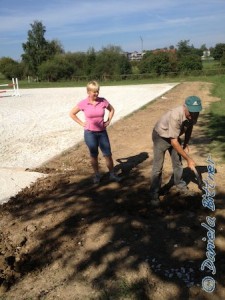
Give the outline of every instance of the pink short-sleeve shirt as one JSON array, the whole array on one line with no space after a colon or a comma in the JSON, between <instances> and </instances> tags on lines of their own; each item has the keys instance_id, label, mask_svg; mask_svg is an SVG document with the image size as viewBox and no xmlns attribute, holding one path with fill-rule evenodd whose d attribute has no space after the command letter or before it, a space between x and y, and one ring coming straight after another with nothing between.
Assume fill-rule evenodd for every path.
<instances>
[{"instance_id":1,"label":"pink short-sleeve shirt","mask_svg":"<svg viewBox=\"0 0 225 300\"><path fill-rule=\"evenodd\" d=\"M85 99L79 102L77 106L80 110L84 112L85 118L86 123L85 130L98 131L102 131L106 129L104 126L104 119L105 109L109 106L109 102L106 99L98 97L96 105L94 105L90 103L88 98Z\"/></svg>"}]
</instances>

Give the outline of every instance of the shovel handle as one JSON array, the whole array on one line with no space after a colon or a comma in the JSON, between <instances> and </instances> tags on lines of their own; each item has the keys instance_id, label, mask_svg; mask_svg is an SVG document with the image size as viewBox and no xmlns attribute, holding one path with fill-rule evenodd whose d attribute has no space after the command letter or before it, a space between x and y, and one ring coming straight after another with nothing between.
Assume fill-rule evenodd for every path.
<instances>
[{"instance_id":1,"label":"shovel handle","mask_svg":"<svg viewBox=\"0 0 225 300\"><path fill-rule=\"evenodd\" d=\"M198 172L196 168L194 167L192 170L194 173L197 180L199 189L201 189L202 190L204 186L204 183L201 176Z\"/></svg>"}]
</instances>

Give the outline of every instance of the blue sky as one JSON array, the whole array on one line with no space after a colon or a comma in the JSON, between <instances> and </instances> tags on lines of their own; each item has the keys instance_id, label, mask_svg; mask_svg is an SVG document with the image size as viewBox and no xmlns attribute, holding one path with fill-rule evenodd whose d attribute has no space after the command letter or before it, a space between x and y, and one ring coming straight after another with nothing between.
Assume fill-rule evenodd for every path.
<instances>
[{"instance_id":1,"label":"blue sky","mask_svg":"<svg viewBox=\"0 0 225 300\"><path fill-rule=\"evenodd\" d=\"M0 0L0 57L7 56L19 61L23 52L22 43L27 42L27 34L35 20L41 21L46 28L45 38L48 40L56 39L60 41L65 51L77 52L82 51L86 52L89 48L93 47L96 51L109 45L114 45L119 46L125 51L129 52L142 50L142 44L144 50L152 50L156 48L163 48L172 45L176 47L178 42L182 40L190 40L190 45L194 45L197 48L204 44L208 47L214 46L218 43L225 43L225 0L186 0L103 0Z\"/></svg>"}]
</instances>

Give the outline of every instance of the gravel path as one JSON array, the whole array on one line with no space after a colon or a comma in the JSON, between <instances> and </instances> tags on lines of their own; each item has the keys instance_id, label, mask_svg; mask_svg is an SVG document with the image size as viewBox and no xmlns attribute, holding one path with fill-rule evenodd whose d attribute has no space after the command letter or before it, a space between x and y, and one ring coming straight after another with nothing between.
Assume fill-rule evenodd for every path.
<instances>
[{"instance_id":1,"label":"gravel path","mask_svg":"<svg viewBox=\"0 0 225 300\"><path fill-rule=\"evenodd\" d=\"M76 103L86 97L86 90L84 86L79 88L56 88L28 89L20 91L21 97L0 97L0 184L1 188L0 195L0 204L8 201L10 195L13 196L20 190L43 175L32 172L24 171L28 168L34 168L39 166L65 150L73 146L83 139L83 131L69 116L69 112ZM114 107L116 112L112 122L114 122L133 112L153 100L167 92L177 84L153 84L126 86L101 87L100 96L105 97ZM80 118L84 117L81 113Z\"/></svg>"}]
</instances>

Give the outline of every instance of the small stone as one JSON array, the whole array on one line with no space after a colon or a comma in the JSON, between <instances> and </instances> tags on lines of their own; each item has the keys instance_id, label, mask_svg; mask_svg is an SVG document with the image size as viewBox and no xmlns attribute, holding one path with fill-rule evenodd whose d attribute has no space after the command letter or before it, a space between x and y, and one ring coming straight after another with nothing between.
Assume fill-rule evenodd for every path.
<instances>
[{"instance_id":1,"label":"small stone","mask_svg":"<svg viewBox=\"0 0 225 300\"><path fill-rule=\"evenodd\" d=\"M37 230L37 226L33 225L34 224L30 224L26 227L26 231L31 232L35 232Z\"/></svg>"}]
</instances>

